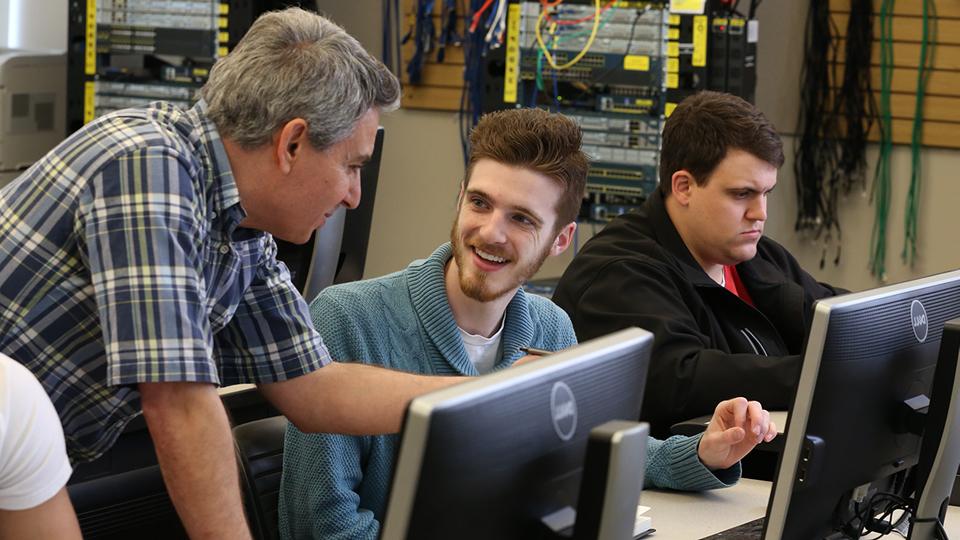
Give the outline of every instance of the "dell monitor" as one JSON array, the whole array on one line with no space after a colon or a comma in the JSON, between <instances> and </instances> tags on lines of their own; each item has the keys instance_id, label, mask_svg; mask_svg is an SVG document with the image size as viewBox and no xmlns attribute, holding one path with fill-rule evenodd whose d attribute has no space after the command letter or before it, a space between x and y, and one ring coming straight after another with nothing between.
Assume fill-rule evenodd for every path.
<instances>
[{"instance_id":1,"label":"dell monitor","mask_svg":"<svg viewBox=\"0 0 960 540\"><path fill-rule=\"evenodd\" d=\"M916 470L916 503L913 520L909 532L909 538L916 540L931 538L946 538L943 522L954 485L955 474L960 466L960 397L960 372L957 368L960 357L960 319L953 319L944 325L940 348L925 425L919 460Z\"/></svg>"},{"instance_id":2,"label":"dell monitor","mask_svg":"<svg viewBox=\"0 0 960 540\"><path fill-rule=\"evenodd\" d=\"M642 481L647 425L638 425L641 433L632 451L606 453L598 460L584 460L586 454L594 455L595 446L588 447L588 438L601 433L612 419L635 421L639 416L652 341L651 333L633 327L519 366L493 373L414 399L408 407L381 535L382 540L413 538L420 540L457 539L528 539L564 537L552 521L576 514L573 538L631 538ZM621 516L613 519L619 533L607 534L595 522L598 516L619 506ZM611 494L611 478L627 483L619 494ZM628 471L618 470L618 460L627 462ZM603 499L603 511L589 506ZM615 443L621 436L611 435L606 442Z\"/></svg>"},{"instance_id":3,"label":"dell monitor","mask_svg":"<svg viewBox=\"0 0 960 540\"><path fill-rule=\"evenodd\" d=\"M769 504L763 537L769 539L802 540L825 538L859 537L862 530L887 528L894 510L910 506L916 479L907 475L920 460L922 435L939 429L927 423L945 422L943 413L939 420L926 413L927 400L950 400L950 396L932 395L934 376L945 322L960 316L960 270L868 291L818 301L804 354L798 386L786 429L784 448Z\"/></svg>"}]
</instances>

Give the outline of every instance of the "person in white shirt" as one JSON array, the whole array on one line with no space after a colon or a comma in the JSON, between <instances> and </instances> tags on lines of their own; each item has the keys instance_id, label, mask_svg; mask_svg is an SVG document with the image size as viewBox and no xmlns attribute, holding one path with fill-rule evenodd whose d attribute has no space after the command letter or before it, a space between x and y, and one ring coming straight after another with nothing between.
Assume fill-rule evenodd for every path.
<instances>
[{"instance_id":1,"label":"person in white shirt","mask_svg":"<svg viewBox=\"0 0 960 540\"><path fill-rule=\"evenodd\" d=\"M0 353L0 539L81 539L80 528L65 486L73 471L67 456L60 419L42 386L27 369L17 362Z\"/></svg>"}]
</instances>

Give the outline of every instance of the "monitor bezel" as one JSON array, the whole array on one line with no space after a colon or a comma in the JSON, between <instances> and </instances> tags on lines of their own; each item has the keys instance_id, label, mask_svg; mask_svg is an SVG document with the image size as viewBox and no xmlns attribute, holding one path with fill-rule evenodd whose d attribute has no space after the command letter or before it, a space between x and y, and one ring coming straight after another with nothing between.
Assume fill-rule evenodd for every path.
<instances>
[{"instance_id":1,"label":"monitor bezel","mask_svg":"<svg viewBox=\"0 0 960 540\"><path fill-rule=\"evenodd\" d=\"M416 398L409 404L405 418L393 480L381 532L381 540L402 539L406 537L414 507L419 478L429 434L432 414L436 410L450 406L456 406L476 397L541 378L578 366L617 357L617 353L630 348L641 348L652 345L653 333L637 328L628 328L512 368L469 380Z\"/></svg>"},{"instance_id":2,"label":"monitor bezel","mask_svg":"<svg viewBox=\"0 0 960 540\"><path fill-rule=\"evenodd\" d=\"M917 467L918 475L917 482L916 507L908 536L911 540L935 537L938 529L942 530L943 522L960 462L960 368L960 318L955 318L946 322L944 326L922 441L920 459Z\"/></svg>"}]
</instances>

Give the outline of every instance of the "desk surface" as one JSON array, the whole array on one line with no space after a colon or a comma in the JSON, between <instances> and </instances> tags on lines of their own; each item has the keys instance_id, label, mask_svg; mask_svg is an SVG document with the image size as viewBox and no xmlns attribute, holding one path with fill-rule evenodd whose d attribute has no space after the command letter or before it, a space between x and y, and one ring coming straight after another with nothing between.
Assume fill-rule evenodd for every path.
<instances>
[{"instance_id":1,"label":"desk surface","mask_svg":"<svg viewBox=\"0 0 960 540\"><path fill-rule=\"evenodd\" d=\"M742 479L738 484L730 488L699 493L687 493L653 490L643 490L640 503L651 508L646 514L652 518L652 525L656 532L650 537L659 540L688 540L702 538L761 517L765 515L771 486L770 482L747 479ZM960 507L951 506L948 510L945 527L950 538L960 538ZM895 534L891 538L901 538Z\"/></svg>"},{"instance_id":2,"label":"desk surface","mask_svg":"<svg viewBox=\"0 0 960 540\"><path fill-rule=\"evenodd\" d=\"M249 390L257 388L255 384L238 384L224 387L220 387L217 389L220 396L229 395Z\"/></svg>"}]
</instances>

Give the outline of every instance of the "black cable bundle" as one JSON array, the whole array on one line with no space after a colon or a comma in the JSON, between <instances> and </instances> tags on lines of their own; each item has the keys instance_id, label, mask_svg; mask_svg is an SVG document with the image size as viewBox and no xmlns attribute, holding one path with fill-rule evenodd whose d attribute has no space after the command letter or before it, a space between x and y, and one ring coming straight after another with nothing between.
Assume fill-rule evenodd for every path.
<instances>
[{"instance_id":1,"label":"black cable bundle","mask_svg":"<svg viewBox=\"0 0 960 540\"><path fill-rule=\"evenodd\" d=\"M835 207L831 208L830 200L838 154L835 143L837 136L837 124L831 99L830 78L831 63L837 57L830 18L828 0L812 0L807 19L805 39L805 53L801 76L801 95L799 129L799 143L795 151L795 173L797 178L798 214L795 230L812 232L818 238L824 231L829 235L835 227L839 233Z\"/></svg>"},{"instance_id":2,"label":"black cable bundle","mask_svg":"<svg viewBox=\"0 0 960 540\"><path fill-rule=\"evenodd\" d=\"M847 538L862 538L871 533L876 533L882 536L889 534L913 517L914 512L913 501L893 493L875 492L862 504L856 504L857 511L841 529ZM896 515L897 510L902 513Z\"/></svg>"},{"instance_id":3,"label":"black cable bundle","mask_svg":"<svg viewBox=\"0 0 960 540\"><path fill-rule=\"evenodd\" d=\"M416 85L421 83L423 67L429 54L433 49L436 38L436 28L433 20L434 0L418 0L416 11L416 22L412 33L404 37L403 42L414 39L415 51L406 68L410 84Z\"/></svg>"},{"instance_id":4,"label":"black cable bundle","mask_svg":"<svg viewBox=\"0 0 960 540\"><path fill-rule=\"evenodd\" d=\"M878 114L871 83L871 55L873 40L873 8L871 0L851 0L844 52L844 69L840 87L833 93L830 83L836 79L837 43L836 32L830 17L829 0L812 0L808 15L805 40L805 55L801 81L800 131L794 165L797 178L798 214L794 229L811 233L816 238L824 238L824 250L821 267L825 264L827 246L835 240L837 248L834 264L839 263L841 232L838 213L839 196L849 193L856 184L865 189L867 168L866 151L868 135Z\"/></svg>"},{"instance_id":5,"label":"black cable bundle","mask_svg":"<svg viewBox=\"0 0 960 540\"><path fill-rule=\"evenodd\" d=\"M456 0L444 0L441 15L441 27L437 53L437 62L443 63L445 59L446 46L461 46L463 38L456 30L457 24L459 20Z\"/></svg>"},{"instance_id":6,"label":"black cable bundle","mask_svg":"<svg viewBox=\"0 0 960 540\"><path fill-rule=\"evenodd\" d=\"M464 52L464 84L462 89L458 121L463 158L466 164L469 154L469 135L472 128L476 125L483 110L483 84L486 49L484 35L486 28L481 25L471 30L465 31L465 36L463 40ZM482 15L484 0L470 0L469 4L464 12L465 25L469 28L470 22L479 11Z\"/></svg>"},{"instance_id":7,"label":"black cable bundle","mask_svg":"<svg viewBox=\"0 0 960 540\"><path fill-rule=\"evenodd\" d=\"M840 152L838 166L843 192L848 193L856 184L865 189L867 137L877 115L877 107L872 90L871 77L871 60L873 37L873 2L869 0L851 0L851 9L846 32L845 57L845 65L842 85L837 96L837 107L842 119L844 136L839 140Z\"/></svg>"}]
</instances>

